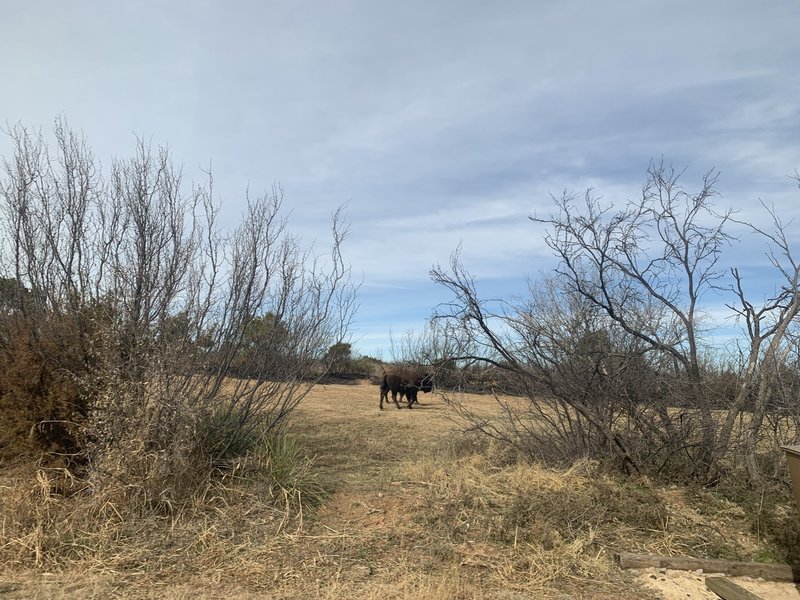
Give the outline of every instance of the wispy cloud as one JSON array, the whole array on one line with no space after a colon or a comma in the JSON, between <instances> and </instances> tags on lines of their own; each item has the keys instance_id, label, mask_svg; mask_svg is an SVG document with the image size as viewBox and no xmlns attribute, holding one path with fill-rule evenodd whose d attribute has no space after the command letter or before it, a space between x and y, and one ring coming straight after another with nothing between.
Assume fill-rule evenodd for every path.
<instances>
[{"instance_id":1,"label":"wispy cloud","mask_svg":"<svg viewBox=\"0 0 800 600\"><path fill-rule=\"evenodd\" d=\"M364 351L386 344L388 331L420 326L439 297L426 277L432 264L445 263L460 244L463 261L490 290L505 291L552 263L541 231L526 216L550 210L550 194L594 187L597 193L617 202L637 196L652 157L688 167L685 183L691 188L707 168L721 170L719 205L739 208L741 217L765 223L757 198L774 203L787 218L798 214L797 189L786 176L800 167L800 73L798 69L800 8L793 0L759 3L726 0L658 2L475 2L273 1L203 2L71 3L38 0L6 6L0 25L0 120L44 127L62 111L104 158L129 152L136 134L169 144L190 178L212 163L225 218L234 222L248 185L254 193L281 181L294 226L307 241L326 238L331 210L347 202L353 233L344 250L365 283L359 329ZM761 251L736 251L744 264L758 266ZM0 139L0 153L8 154L7 140Z\"/></svg>"}]
</instances>

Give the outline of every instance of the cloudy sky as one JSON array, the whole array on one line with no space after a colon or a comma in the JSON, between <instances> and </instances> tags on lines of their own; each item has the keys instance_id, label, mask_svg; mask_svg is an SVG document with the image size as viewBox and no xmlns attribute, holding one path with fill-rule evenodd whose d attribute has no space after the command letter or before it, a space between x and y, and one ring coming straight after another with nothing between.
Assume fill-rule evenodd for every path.
<instances>
[{"instance_id":1,"label":"cloudy sky","mask_svg":"<svg viewBox=\"0 0 800 600\"><path fill-rule=\"evenodd\" d=\"M550 194L593 187L606 198L620 201L637 196L652 158L688 168L683 181L691 189L712 166L720 170L719 202L759 221L758 198L774 204L786 215L800 213L800 191L787 176L800 169L800 6L796 0L548 1L236 1L48 1L4 2L0 32L0 122L48 130L55 116L64 114L72 127L83 131L100 159L132 153L136 135L169 145L188 177L202 178L200 169L212 164L219 198L229 216L241 209L245 188L267 190L276 182L283 186L293 228L306 240L326 242L331 212L346 202L352 234L344 250L357 278L363 281L353 339L357 352L391 358L389 339L421 327L435 304L447 298L427 277L432 265L445 262L460 243L463 260L487 296L504 296L524 291L526 278L554 265L539 228L526 217L550 211ZM745 235L740 256L758 267L764 249L752 247ZM8 155L8 139L1 139L0 153Z\"/></svg>"}]
</instances>

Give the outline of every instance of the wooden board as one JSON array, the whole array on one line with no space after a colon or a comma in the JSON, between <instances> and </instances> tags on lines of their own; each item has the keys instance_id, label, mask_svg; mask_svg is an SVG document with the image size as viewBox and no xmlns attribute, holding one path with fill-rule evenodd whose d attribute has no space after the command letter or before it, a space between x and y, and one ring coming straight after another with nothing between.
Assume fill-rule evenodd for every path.
<instances>
[{"instance_id":1,"label":"wooden board","mask_svg":"<svg viewBox=\"0 0 800 600\"><path fill-rule=\"evenodd\" d=\"M718 577L706 578L706 587L711 591L724 600L762 600L760 597L735 583L727 579Z\"/></svg>"},{"instance_id":2,"label":"wooden board","mask_svg":"<svg viewBox=\"0 0 800 600\"><path fill-rule=\"evenodd\" d=\"M688 557L669 557L628 553L620 553L614 556L621 569L663 568L690 571L701 570L706 573L722 573L734 576L746 576L773 581L800 581L800 565L741 562L730 561L717 559L699 559Z\"/></svg>"}]
</instances>

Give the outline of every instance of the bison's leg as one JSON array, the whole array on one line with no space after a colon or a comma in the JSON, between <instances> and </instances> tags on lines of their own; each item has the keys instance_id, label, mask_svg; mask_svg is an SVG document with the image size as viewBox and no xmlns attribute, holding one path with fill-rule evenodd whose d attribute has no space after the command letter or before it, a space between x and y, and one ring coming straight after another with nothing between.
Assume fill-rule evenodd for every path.
<instances>
[{"instance_id":1,"label":"bison's leg","mask_svg":"<svg viewBox=\"0 0 800 600\"><path fill-rule=\"evenodd\" d=\"M400 406L397 398L398 390L394 389L392 389L392 398L397 408L400 409Z\"/></svg>"},{"instance_id":2,"label":"bison's leg","mask_svg":"<svg viewBox=\"0 0 800 600\"><path fill-rule=\"evenodd\" d=\"M414 403L418 402L417 397L417 390L413 388L409 388L407 392L408 408L411 409Z\"/></svg>"},{"instance_id":3,"label":"bison's leg","mask_svg":"<svg viewBox=\"0 0 800 600\"><path fill-rule=\"evenodd\" d=\"M383 410L383 406L384 400L388 403L388 395L391 388L388 384L384 381L380 388L380 402L379 406L380 410Z\"/></svg>"}]
</instances>

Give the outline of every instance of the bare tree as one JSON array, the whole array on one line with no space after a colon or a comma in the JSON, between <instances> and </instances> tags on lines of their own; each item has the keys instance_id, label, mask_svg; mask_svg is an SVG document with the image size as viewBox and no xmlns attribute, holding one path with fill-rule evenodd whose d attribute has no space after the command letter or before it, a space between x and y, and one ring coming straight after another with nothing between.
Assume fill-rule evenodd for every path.
<instances>
[{"instance_id":1,"label":"bare tree","mask_svg":"<svg viewBox=\"0 0 800 600\"><path fill-rule=\"evenodd\" d=\"M701 324L700 301L704 293L719 283L722 273L717 266L721 248L731 240L724 230L730 214L715 214L710 203L715 194L716 173L707 173L698 194L687 193L679 183L680 173L661 164L652 164L640 199L615 212L588 191L581 210L575 204L575 198L566 194L555 201L559 213L551 218L532 218L550 227L545 239L561 261L558 272L569 281L574 289L629 334L639 339L654 351L666 354L679 365L686 377L690 402L700 413L702 438L697 468L711 475L716 449L716 429L709 404L705 399L699 344Z\"/></svg>"},{"instance_id":2,"label":"bare tree","mask_svg":"<svg viewBox=\"0 0 800 600\"><path fill-rule=\"evenodd\" d=\"M757 450L756 445L772 394L776 391L781 375L794 348L790 339L791 327L800 312L800 266L794 258L786 232L787 224L782 221L773 208L761 203L772 220L772 228L769 232L750 223L741 223L767 240L772 248L768 254L768 260L780 277L781 282L778 294L757 307L748 300L743 289L743 279L738 269L731 269L734 281L733 290L738 303L728 305L743 321L748 343L748 351L744 369L735 398L720 433L720 447L727 448L736 418L752 399L751 415L746 429L742 454L745 458L748 475L752 480L758 480L762 475L756 461Z\"/></svg>"}]
</instances>

